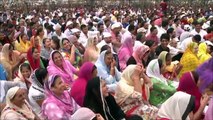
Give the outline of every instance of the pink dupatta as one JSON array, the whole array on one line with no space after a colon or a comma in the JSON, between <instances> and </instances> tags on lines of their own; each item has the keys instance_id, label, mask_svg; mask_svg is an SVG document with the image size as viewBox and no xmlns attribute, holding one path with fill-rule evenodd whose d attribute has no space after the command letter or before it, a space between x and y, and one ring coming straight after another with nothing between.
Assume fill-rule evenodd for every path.
<instances>
[{"instance_id":1,"label":"pink dupatta","mask_svg":"<svg viewBox=\"0 0 213 120\"><path fill-rule=\"evenodd\" d=\"M49 75L51 75L58 74L63 80L66 84L72 85L73 81L73 73L76 73L77 72L76 68L72 66L70 62L68 60L64 60L64 57L62 61L64 63L62 63L64 70L63 70L56 65L55 64L53 60L53 58L52 58L54 53L57 52L61 54L59 51L55 50L50 54L50 58L49 65L47 68Z\"/></svg>"},{"instance_id":2,"label":"pink dupatta","mask_svg":"<svg viewBox=\"0 0 213 120\"><path fill-rule=\"evenodd\" d=\"M131 56L132 56L133 52L133 45L134 47L133 42L134 42L132 36L128 34L125 34L124 37L124 42L120 49L119 48L118 55L119 61L121 69L124 70L126 67L126 63Z\"/></svg>"}]
</instances>

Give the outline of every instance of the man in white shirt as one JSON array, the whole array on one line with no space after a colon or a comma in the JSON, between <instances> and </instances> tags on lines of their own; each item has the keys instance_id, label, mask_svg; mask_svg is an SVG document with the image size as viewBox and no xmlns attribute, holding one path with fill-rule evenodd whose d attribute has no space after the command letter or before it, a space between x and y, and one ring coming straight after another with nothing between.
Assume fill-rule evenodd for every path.
<instances>
[{"instance_id":1,"label":"man in white shirt","mask_svg":"<svg viewBox=\"0 0 213 120\"><path fill-rule=\"evenodd\" d=\"M201 40L202 42L205 41L203 37L207 34L207 32L203 30L202 31L202 27L201 23L195 22L194 25L195 25L195 29L193 29L190 33L193 35L197 35L198 33L201 37Z\"/></svg>"},{"instance_id":2,"label":"man in white shirt","mask_svg":"<svg viewBox=\"0 0 213 120\"><path fill-rule=\"evenodd\" d=\"M66 38L66 36L63 32L62 34L61 27L61 25L60 24L56 24L54 27L55 32L54 32L52 36L56 36L60 39L58 40L63 40L61 39Z\"/></svg>"},{"instance_id":3,"label":"man in white shirt","mask_svg":"<svg viewBox=\"0 0 213 120\"><path fill-rule=\"evenodd\" d=\"M103 40L99 43L96 45L99 50L101 50L101 48L105 45L109 45L112 49L113 47L111 41L112 43L112 35L108 32L103 32Z\"/></svg>"},{"instance_id":4,"label":"man in white shirt","mask_svg":"<svg viewBox=\"0 0 213 120\"><path fill-rule=\"evenodd\" d=\"M187 38L184 40L182 42L180 46L180 49L183 51L185 51L187 47L191 42L195 42L199 44L201 40L201 36L198 34L192 37Z\"/></svg>"},{"instance_id":5,"label":"man in white shirt","mask_svg":"<svg viewBox=\"0 0 213 120\"><path fill-rule=\"evenodd\" d=\"M88 27L87 26L83 24L82 26L81 24L81 31L79 39L79 42L85 47L86 47L88 40Z\"/></svg>"},{"instance_id":6,"label":"man in white shirt","mask_svg":"<svg viewBox=\"0 0 213 120\"><path fill-rule=\"evenodd\" d=\"M72 35L72 31L71 30L73 26L73 23L70 21L69 20L66 24L66 31L65 29L64 33L67 37L71 35Z\"/></svg>"}]
</instances>

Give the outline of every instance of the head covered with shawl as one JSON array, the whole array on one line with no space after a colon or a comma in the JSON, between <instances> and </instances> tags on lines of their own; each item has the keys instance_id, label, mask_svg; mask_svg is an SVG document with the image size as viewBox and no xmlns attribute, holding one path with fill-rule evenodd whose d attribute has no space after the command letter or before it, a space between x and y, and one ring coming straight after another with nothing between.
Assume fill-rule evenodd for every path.
<instances>
[{"instance_id":1,"label":"head covered with shawl","mask_svg":"<svg viewBox=\"0 0 213 120\"><path fill-rule=\"evenodd\" d=\"M51 75L56 74L60 75L60 76L63 80L64 82L68 84L72 84L73 80L73 73L77 71L76 70L71 64L69 61L64 59L59 51L55 50L51 52L50 57L49 65L47 69L48 69L48 73ZM54 59L55 58L53 58L56 53L58 53L62 63L61 63L64 70L63 70L58 66L57 65L56 63L55 65Z\"/></svg>"},{"instance_id":2,"label":"head covered with shawl","mask_svg":"<svg viewBox=\"0 0 213 120\"><path fill-rule=\"evenodd\" d=\"M194 108L195 97L186 93L182 92L178 91L180 92L177 92L163 103L161 107L158 112L158 116L161 118L172 119L172 120L179 119L186 120L190 120L189 116L188 116L190 112L192 112Z\"/></svg>"},{"instance_id":3,"label":"head covered with shawl","mask_svg":"<svg viewBox=\"0 0 213 120\"><path fill-rule=\"evenodd\" d=\"M187 47L187 48L182 57L180 61L180 64L184 66L183 67L180 72L179 74L179 78L183 73L187 72L192 71L196 69L200 63L198 58L197 55L198 44L194 42L191 42Z\"/></svg>"},{"instance_id":4,"label":"head covered with shawl","mask_svg":"<svg viewBox=\"0 0 213 120\"><path fill-rule=\"evenodd\" d=\"M27 53L27 59L32 69L34 70L41 67L42 66L43 68L43 64L40 63L42 63L40 57L40 53L37 48L33 47L29 49ZM35 59L33 56L35 55L33 55L34 53L38 55L35 56L39 57Z\"/></svg>"},{"instance_id":5,"label":"head covered with shawl","mask_svg":"<svg viewBox=\"0 0 213 120\"><path fill-rule=\"evenodd\" d=\"M84 100L86 86L88 81L91 80L93 76L93 72L96 68L96 66L94 64L90 62L87 62L83 64L80 69L78 77L74 82L72 86L71 93L71 95L80 106L83 106L83 98Z\"/></svg>"},{"instance_id":6,"label":"head covered with shawl","mask_svg":"<svg viewBox=\"0 0 213 120\"><path fill-rule=\"evenodd\" d=\"M124 41L118 52L118 56L120 64L121 69L124 69L126 67L126 63L131 56L132 56L133 52L134 41L131 35L127 34L127 36L125 33L124 37Z\"/></svg>"},{"instance_id":7,"label":"head covered with shawl","mask_svg":"<svg viewBox=\"0 0 213 120\"><path fill-rule=\"evenodd\" d=\"M202 95L197 85L198 80L198 76L196 72L192 71L194 72L187 72L182 75L180 79L179 85L177 89L177 91L181 91L189 94L195 96L195 107L194 111L195 113L198 109L200 105L200 100Z\"/></svg>"},{"instance_id":8,"label":"head covered with shawl","mask_svg":"<svg viewBox=\"0 0 213 120\"><path fill-rule=\"evenodd\" d=\"M121 79L118 84L118 90L117 88L115 96L117 103L121 104L129 97L133 94L135 90L134 89L134 83L132 77L133 74L137 65L128 65L124 71L122 72ZM142 91L142 93L141 94L144 100L148 100L149 98L149 90L148 86L145 86L144 80L141 78Z\"/></svg>"},{"instance_id":9,"label":"head covered with shawl","mask_svg":"<svg viewBox=\"0 0 213 120\"><path fill-rule=\"evenodd\" d=\"M148 65L147 68L146 73L148 77L154 78L162 82L167 85L168 85L167 79L161 74L161 68L160 68L158 59L156 59L152 60Z\"/></svg>"},{"instance_id":10,"label":"head covered with shawl","mask_svg":"<svg viewBox=\"0 0 213 120\"><path fill-rule=\"evenodd\" d=\"M26 95L23 94L25 94L25 90L19 87L13 87L9 89L6 96L6 106L2 112L1 119L7 119L5 118L10 112L17 111L18 111L23 114L20 116L25 118L23 119L35 119L35 116L32 111L28 105L28 102L27 104L25 97L24 99L20 99L20 96L15 95L19 92L19 94L22 94L22 97ZM15 97L19 97L19 99L16 98L16 100L23 100L22 103L23 105L20 107L19 107L12 102L15 98ZM18 119L22 119L24 118L20 118ZM18 115L17 115L17 116L21 117ZM19 102L21 101L16 101Z\"/></svg>"},{"instance_id":11,"label":"head covered with shawl","mask_svg":"<svg viewBox=\"0 0 213 120\"><path fill-rule=\"evenodd\" d=\"M140 45L142 46L137 47L133 53L133 56L138 64L142 64L142 59L143 61L144 57L146 57L146 53L148 55L147 53L149 52L149 47L145 45Z\"/></svg>"},{"instance_id":12,"label":"head covered with shawl","mask_svg":"<svg viewBox=\"0 0 213 120\"><path fill-rule=\"evenodd\" d=\"M68 92L68 91L64 90L66 89L65 85L63 85L64 91L60 96L56 95L56 94L53 90L54 86L55 87L57 79L58 80L62 78L58 75L51 75L47 81L45 81L44 87L46 94L47 98L45 100L42 105L42 112L43 116L49 116L48 114L50 113L45 109L49 109L45 107L48 105L46 104L51 103L55 104L59 107L60 105L60 109L65 113L63 114L67 113L70 114L74 113L77 109L77 107L78 107L70 96ZM58 112L56 111L55 111L56 113ZM62 87L61 85L60 87Z\"/></svg>"},{"instance_id":13,"label":"head covered with shawl","mask_svg":"<svg viewBox=\"0 0 213 120\"><path fill-rule=\"evenodd\" d=\"M203 63L204 62L212 57L208 52L207 48L208 50L208 48L207 44L204 42L200 44L199 45L198 56L201 63Z\"/></svg>"}]
</instances>

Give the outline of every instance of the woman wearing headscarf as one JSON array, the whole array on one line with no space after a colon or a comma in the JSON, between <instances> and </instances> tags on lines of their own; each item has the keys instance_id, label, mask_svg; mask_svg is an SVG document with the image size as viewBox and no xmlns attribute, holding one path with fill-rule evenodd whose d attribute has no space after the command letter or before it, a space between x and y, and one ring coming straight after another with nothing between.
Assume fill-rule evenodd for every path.
<instances>
[{"instance_id":1,"label":"woman wearing headscarf","mask_svg":"<svg viewBox=\"0 0 213 120\"><path fill-rule=\"evenodd\" d=\"M97 60L99 55L99 51L96 45L97 43L98 42L96 37L89 37L88 39L88 43L86 49L84 53L84 60L82 61L86 62L90 62L95 63Z\"/></svg>"},{"instance_id":2,"label":"woman wearing headscarf","mask_svg":"<svg viewBox=\"0 0 213 120\"><path fill-rule=\"evenodd\" d=\"M145 75L144 71L145 69L140 65L130 65L126 67L126 68L123 72L121 78L121 79L118 84L117 88L115 92L115 97L116 101L122 109L126 114L128 116L134 115L135 114L140 116L147 120L156 118L156 114L158 109L152 106L148 103L149 99L149 88L153 87L152 86L152 83L150 79Z\"/></svg>"},{"instance_id":3,"label":"woman wearing headscarf","mask_svg":"<svg viewBox=\"0 0 213 120\"><path fill-rule=\"evenodd\" d=\"M4 120L12 120L10 119L16 120L20 120L18 119L25 120L30 120L28 119L35 120L36 118L36 116L33 112L26 100L25 95L26 97L26 91L24 89L17 87L13 87L8 90L6 97L6 106L3 110L1 115L1 119Z\"/></svg>"},{"instance_id":4,"label":"woman wearing headscarf","mask_svg":"<svg viewBox=\"0 0 213 120\"><path fill-rule=\"evenodd\" d=\"M106 50L102 52L101 53L96 63L95 64L97 68L98 73L98 77L99 76L104 79L108 87L110 92L115 92L116 86L117 88L117 83L120 79L121 75L121 73L117 70L115 61L111 52L111 51Z\"/></svg>"},{"instance_id":5,"label":"woman wearing headscarf","mask_svg":"<svg viewBox=\"0 0 213 120\"><path fill-rule=\"evenodd\" d=\"M46 68L48 65L48 60L44 59L45 58L40 57L40 53L38 49L34 47L33 47L29 49L27 53L27 58L28 62L33 70L37 69L38 68Z\"/></svg>"},{"instance_id":6,"label":"woman wearing headscarf","mask_svg":"<svg viewBox=\"0 0 213 120\"><path fill-rule=\"evenodd\" d=\"M202 110L198 110L194 115L193 111L195 106L195 97L191 95L184 92L178 91L161 105L161 107L158 112L158 120L173 120L177 119L188 120L200 120L202 116L204 107L206 106L209 100L209 96L204 95L200 102L203 107L203 109Z\"/></svg>"},{"instance_id":7,"label":"woman wearing headscarf","mask_svg":"<svg viewBox=\"0 0 213 120\"><path fill-rule=\"evenodd\" d=\"M77 48L73 45L72 46L70 42L67 38L63 38L60 42L60 44L62 51L62 55L64 58L65 59L70 61L70 63L76 67L80 67L82 62L81 54L80 53Z\"/></svg>"},{"instance_id":8,"label":"woman wearing headscarf","mask_svg":"<svg viewBox=\"0 0 213 120\"><path fill-rule=\"evenodd\" d=\"M142 46L137 47L134 51L132 56L128 59L127 64L127 66L131 64L142 64L145 68L147 65L147 61L149 54L149 47L145 45L140 45Z\"/></svg>"},{"instance_id":9,"label":"woman wearing headscarf","mask_svg":"<svg viewBox=\"0 0 213 120\"><path fill-rule=\"evenodd\" d=\"M80 106L83 106L83 98L84 100L86 86L88 81L97 76L97 69L95 65L93 63L89 62L85 62L81 67L79 71L79 74L77 79L73 82L71 91L71 95Z\"/></svg>"},{"instance_id":10,"label":"woman wearing headscarf","mask_svg":"<svg viewBox=\"0 0 213 120\"><path fill-rule=\"evenodd\" d=\"M27 89L28 91L31 85L31 82L30 77L32 70L29 64L27 63L22 63L19 67L18 73L15 79L13 80L20 83L21 87Z\"/></svg>"},{"instance_id":11,"label":"woman wearing headscarf","mask_svg":"<svg viewBox=\"0 0 213 120\"><path fill-rule=\"evenodd\" d=\"M77 75L78 73L78 72L74 66L67 60L65 60L59 51L54 50L54 52L53 50L50 56L49 66L47 68L49 75L53 75L56 74L60 75L61 79L62 77L63 82L64 82L69 86L67 87L71 87L72 84L74 79L74 74Z\"/></svg>"},{"instance_id":12,"label":"woman wearing headscarf","mask_svg":"<svg viewBox=\"0 0 213 120\"><path fill-rule=\"evenodd\" d=\"M72 117L70 116L75 113L75 112L79 107L72 97L71 97L66 89L66 86L59 75L51 75L47 81L45 81L45 85L44 86L46 94L46 98L42 104L42 115L45 119L52 120L68 120Z\"/></svg>"},{"instance_id":13,"label":"woman wearing headscarf","mask_svg":"<svg viewBox=\"0 0 213 120\"><path fill-rule=\"evenodd\" d=\"M177 119L188 120L193 119L193 112L195 100L194 96L188 94L183 92L176 92L176 93L163 103L161 107L158 112L158 120L173 120Z\"/></svg>"},{"instance_id":14,"label":"woman wearing headscarf","mask_svg":"<svg viewBox=\"0 0 213 120\"><path fill-rule=\"evenodd\" d=\"M191 95L195 96L195 107L193 111L194 111L194 113L197 111L200 106L200 102L202 95L200 91L199 90L198 85L198 81L199 77L197 73L194 71L190 71L192 72L187 72L182 75L180 79L179 85L177 89L177 91L180 91L185 92Z\"/></svg>"},{"instance_id":15,"label":"woman wearing headscarf","mask_svg":"<svg viewBox=\"0 0 213 120\"><path fill-rule=\"evenodd\" d=\"M124 113L116 102L113 96L108 93L108 90L105 81L99 78L100 77L96 77L89 81L88 80L87 88L86 86L86 91L84 99L84 104L83 102L84 107L86 107L90 109L95 113L99 113L105 120L120 120L126 117Z\"/></svg>"},{"instance_id":16,"label":"woman wearing headscarf","mask_svg":"<svg viewBox=\"0 0 213 120\"><path fill-rule=\"evenodd\" d=\"M28 98L33 110L37 115L38 116L41 118L42 118L41 115L41 110L42 102L43 102L45 98L44 83L48 78L48 74L47 70L43 68L38 68L40 69L37 69L33 72L31 76L32 84L29 89Z\"/></svg>"},{"instance_id":17,"label":"woman wearing headscarf","mask_svg":"<svg viewBox=\"0 0 213 120\"><path fill-rule=\"evenodd\" d=\"M178 76L180 76L178 77L182 76L183 73L195 70L199 65L200 64L199 60L197 56L198 46L198 44L194 42L191 42L187 47L187 48L182 57L180 61L180 64L183 66Z\"/></svg>"},{"instance_id":18,"label":"woman wearing headscarf","mask_svg":"<svg viewBox=\"0 0 213 120\"><path fill-rule=\"evenodd\" d=\"M165 78L169 79L170 80L175 80L177 76L182 68L182 64L181 66L178 61L172 61L171 54L166 51L162 51L158 57L158 59L161 59L163 63L164 65L165 63L165 70L163 74Z\"/></svg>"},{"instance_id":19,"label":"woman wearing headscarf","mask_svg":"<svg viewBox=\"0 0 213 120\"><path fill-rule=\"evenodd\" d=\"M212 57L209 53L210 50L209 49L206 43L204 42L202 43L200 43L198 49L198 54L197 55L199 59L200 63L203 63Z\"/></svg>"},{"instance_id":20,"label":"woman wearing headscarf","mask_svg":"<svg viewBox=\"0 0 213 120\"><path fill-rule=\"evenodd\" d=\"M168 80L161 74L164 72L165 66L162 62L162 60L154 59L148 65L146 71L147 76L150 77L153 84L153 88L150 93L150 100L149 100L151 104L155 106L159 106L160 105L176 92L176 88L174 88L178 86L178 83L177 83L173 81Z\"/></svg>"},{"instance_id":21,"label":"woman wearing headscarf","mask_svg":"<svg viewBox=\"0 0 213 120\"><path fill-rule=\"evenodd\" d=\"M18 39L15 44L15 49L20 52L23 53L27 53L27 52L31 45L29 39L28 41L28 36L26 34L23 34L19 35Z\"/></svg>"},{"instance_id":22,"label":"woman wearing headscarf","mask_svg":"<svg viewBox=\"0 0 213 120\"><path fill-rule=\"evenodd\" d=\"M126 67L126 63L131 56L132 56L133 52L134 41L132 36L128 34L129 35L125 35L124 37L124 41L121 47L118 52L119 63L120 65L121 70L124 70Z\"/></svg>"},{"instance_id":23,"label":"woman wearing headscarf","mask_svg":"<svg viewBox=\"0 0 213 120\"><path fill-rule=\"evenodd\" d=\"M6 71L8 76L7 77L8 80L12 80L14 78L14 74L12 73L15 73L18 68L19 64L21 63L24 58L24 57L19 55L21 54L17 51L13 49L15 48L13 46L9 44L5 44L3 47L0 56L1 54L0 62Z\"/></svg>"}]
</instances>

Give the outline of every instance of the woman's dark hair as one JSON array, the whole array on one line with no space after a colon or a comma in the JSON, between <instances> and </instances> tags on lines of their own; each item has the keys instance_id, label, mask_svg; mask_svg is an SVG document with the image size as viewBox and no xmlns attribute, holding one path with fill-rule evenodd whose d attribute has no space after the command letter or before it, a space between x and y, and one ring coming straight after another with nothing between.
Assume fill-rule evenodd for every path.
<instances>
[{"instance_id":1,"label":"woman's dark hair","mask_svg":"<svg viewBox=\"0 0 213 120\"><path fill-rule=\"evenodd\" d=\"M197 84L199 77L198 73L195 71L191 71L192 74L195 82Z\"/></svg>"},{"instance_id":2,"label":"woman's dark hair","mask_svg":"<svg viewBox=\"0 0 213 120\"><path fill-rule=\"evenodd\" d=\"M153 46L155 43L153 40L147 40L145 43L145 45L149 46L149 48Z\"/></svg>"},{"instance_id":3,"label":"woman's dark hair","mask_svg":"<svg viewBox=\"0 0 213 120\"><path fill-rule=\"evenodd\" d=\"M31 71L31 69L30 64L26 63L24 63L20 65L20 68L21 72L24 67Z\"/></svg>"},{"instance_id":4,"label":"woman's dark hair","mask_svg":"<svg viewBox=\"0 0 213 120\"><path fill-rule=\"evenodd\" d=\"M28 36L27 35L23 33L24 34L20 34L17 40L18 42L19 43L20 43L20 39L22 39L24 35Z\"/></svg>"},{"instance_id":5,"label":"woman's dark hair","mask_svg":"<svg viewBox=\"0 0 213 120\"><path fill-rule=\"evenodd\" d=\"M43 40L43 44L45 44L45 43L48 39L49 38L44 38Z\"/></svg>"},{"instance_id":6,"label":"woman's dark hair","mask_svg":"<svg viewBox=\"0 0 213 120\"><path fill-rule=\"evenodd\" d=\"M52 85L51 83L51 87L54 87L55 85L56 79L57 79L61 76L57 75L56 75L54 79Z\"/></svg>"},{"instance_id":7,"label":"woman's dark hair","mask_svg":"<svg viewBox=\"0 0 213 120\"><path fill-rule=\"evenodd\" d=\"M35 47L30 48L32 49L32 53L36 50L34 49L38 49Z\"/></svg>"},{"instance_id":8,"label":"woman's dark hair","mask_svg":"<svg viewBox=\"0 0 213 120\"><path fill-rule=\"evenodd\" d=\"M57 36L53 36L52 39L52 40L56 46L56 49L59 50L60 48L60 41L58 37Z\"/></svg>"},{"instance_id":9,"label":"woman's dark hair","mask_svg":"<svg viewBox=\"0 0 213 120\"><path fill-rule=\"evenodd\" d=\"M98 68L94 65L92 71L92 72Z\"/></svg>"},{"instance_id":10,"label":"woman's dark hair","mask_svg":"<svg viewBox=\"0 0 213 120\"><path fill-rule=\"evenodd\" d=\"M10 44L9 46L9 50L12 50L10 49L14 50L14 45Z\"/></svg>"},{"instance_id":11,"label":"woman's dark hair","mask_svg":"<svg viewBox=\"0 0 213 120\"><path fill-rule=\"evenodd\" d=\"M158 59L159 67L161 69L163 65L163 61L160 59Z\"/></svg>"},{"instance_id":12,"label":"woman's dark hair","mask_svg":"<svg viewBox=\"0 0 213 120\"><path fill-rule=\"evenodd\" d=\"M55 55L56 53L59 53L61 55L61 53L59 51L55 51L53 52L51 57L52 57L52 60L54 55ZM54 60L53 60L54 61Z\"/></svg>"},{"instance_id":13,"label":"woman's dark hair","mask_svg":"<svg viewBox=\"0 0 213 120\"><path fill-rule=\"evenodd\" d=\"M107 50L105 54L106 57L108 55L111 54L113 53L109 50Z\"/></svg>"},{"instance_id":14,"label":"woman's dark hair","mask_svg":"<svg viewBox=\"0 0 213 120\"><path fill-rule=\"evenodd\" d=\"M126 120L143 120L143 118L138 115L132 115L128 117L127 116Z\"/></svg>"},{"instance_id":15,"label":"woman's dark hair","mask_svg":"<svg viewBox=\"0 0 213 120\"><path fill-rule=\"evenodd\" d=\"M66 38L62 38L61 44L62 42L62 45L64 41L67 40L69 43L70 41Z\"/></svg>"},{"instance_id":16,"label":"woman's dark hair","mask_svg":"<svg viewBox=\"0 0 213 120\"><path fill-rule=\"evenodd\" d=\"M101 47L100 53L106 50L110 49L112 48L108 45L105 45Z\"/></svg>"},{"instance_id":17,"label":"woman's dark hair","mask_svg":"<svg viewBox=\"0 0 213 120\"><path fill-rule=\"evenodd\" d=\"M171 56L170 53L167 53L165 58L166 60L166 61L170 58L171 60Z\"/></svg>"},{"instance_id":18,"label":"woman's dark hair","mask_svg":"<svg viewBox=\"0 0 213 120\"><path fill-rule=\"evenodd\" d=\"M40 83L42 85L44 85L44 81L43 81L48 74L48 73L47 69L41 68L40 68L35 71L35 75L37 79Z\"/></svg>"},{"instance_id":19,"label":"woman's dark hair","mask_svg":"<svg viewBox=\"0 0 213 120\"><path fill-rule=\"evenodd\" d=\"M42 29L44 28L40 27L37 29L36 36L40 35L38 34L44 30Z\"/></svg>"},{"instance_id":20,"label":"woman's dark hair","mask_svg":"<svg viewBox=\"0 0 213 120\"><path fill-rule=\"evenodd\" d=\"M142 33L138 33L136 36L136 40L139 40L140 41L143 36Z\"/></svg>"}]
</instances>

